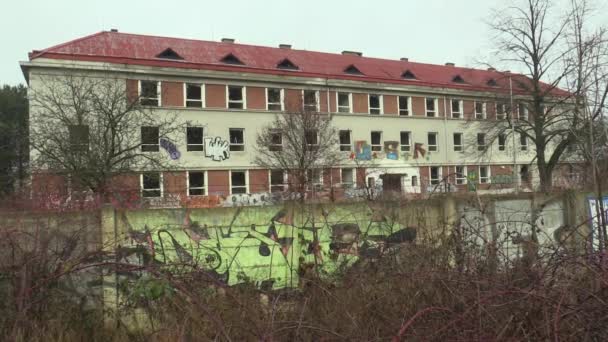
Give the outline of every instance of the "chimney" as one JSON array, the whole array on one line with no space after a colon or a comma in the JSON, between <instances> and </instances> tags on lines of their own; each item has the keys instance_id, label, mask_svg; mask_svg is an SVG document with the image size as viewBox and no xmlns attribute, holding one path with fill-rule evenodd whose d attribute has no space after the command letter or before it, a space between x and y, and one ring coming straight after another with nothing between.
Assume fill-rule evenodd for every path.
<instances>
[{"instance_id":1,"label":"chimney","mask_svg":"<svg viewBox=\"0 0 608 342\"><path fill-rule=\"evenodd\" d=\"M405 57L403 57L399 59L402 61L407 62L409 61L409 58Z\"/></svg>"},{"instance_id":2,"label":"chimney","mask_svg":"<svg viewBox=\"0 0 608 342\"><path fill-rule=\"evenodd\" d=\"M490 67L486 70L494 72L495 70L496 72L496 69L492 67Z\"/></svg>"},{"instance_id":3,"label":"chimney","mask_svg":"<svg viewBox=\"0 0 608 342\"><path fill-rule=\"evenodd\" d=\"M112 28L111 27L110 32L118 32L118 29L114 28Z\"/></svg>"},{"instance_id":4,"label":"chimney","mask_svg":"<svg viewBox=\"0 0 608 342\"><path fill-rule=\"evenodd\" d=\"M445 66L447 66L454 67L455 65L455 64L451 62L447 62L446 64L445 62Z\"/></svg>"},{"instance_id":5,"label":"chimney","mask_svg":"<svg viewBox=\"0 0 608 342\"><path fill-rule=\"evenodd\" d=\"M221 41L223 43L227 43L231 44L235 42L235 39L231 38L222 38Z\"/></svg>"},{"instance_id":6,"label":"chimney","mask_svg":"<svg viewBox=\"0 0 608 342\"><path fill-rule=\"evenodd\" d=\"M291 49L292 46L289 44L279 44L279 48L284 49Z\"/></svg>"},{"instance_id":7,"label":"chimney","mask_svg":"<svg viewBox=\"0 0 608 342\"><path fill-rule=\"evenodd\" d=\"M342 51L342 55L350 55L357 56L361 57L362 56L362 52L352 51L344 50L346 51Z\"/></svg>"}]
</instances>

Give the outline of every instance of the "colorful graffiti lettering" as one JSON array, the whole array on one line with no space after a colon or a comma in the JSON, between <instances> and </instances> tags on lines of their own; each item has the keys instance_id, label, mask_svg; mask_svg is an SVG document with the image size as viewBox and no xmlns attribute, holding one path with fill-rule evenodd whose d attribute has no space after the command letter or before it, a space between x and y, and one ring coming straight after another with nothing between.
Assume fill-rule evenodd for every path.
<instances>
[{"instance_id":1,"label":"colorful graffiti lettering","mask_svg":"<svg viewBox=\"0 0 608 342\"><path fill-rule=\"evenodd\" d=\"M176 160L180 158L181 154L174 143L169 140L165 138L160 138L160 145L164 150L168 152L170 157L172 160Z\"/></svg>"},{"instance_id":2,"label":"colorful graffiti lettering","mask_svg":"<svg viewBox=\"0 0 608 342\"><path fill-rule=\"evenodd\" d=\"M212 137L214 138L209 137L204 139L205 149L205 157L210 158L214 161L222 161L230 158L229 143L227 140L224 140L220 137Z\"/></svg>"},{"instance_id":3,"label":"colorful graffiti lettering","mask_svg":"<svg viewBox=\"0 0 608 342\"><path fill-rule=\"evenodd\" d=\"M355 144L355 159L360 160L371 160L372 158L371 147L366 141L362 140L360 141L356 141Z\"/></svg>"},{"instance_id":4,"label":"colorful graffiti lettering","mask_svg":"<svg viewBox=\"0 0 608 342\"><path fill-rule=\"evenodd\" d=\"M385 141L384 146L384 150L386 155L386 159L394 160L398 160L399 159L399 155L398 151L399 143L396 141Z\"/></svg>"},{"instance_id":5,"label":"colorful graffiti lettering","mask_svg":"<svg viewBox=\"0 0 608 342\"><path fill-rule=\"evenodd\" d=\"M426 150L423 148L423 144L421 143L415 143L414 146L414 154L413 158L416 159L418 159L420 154L424 158L426 154Z\"/></svg>"}]
</instances>

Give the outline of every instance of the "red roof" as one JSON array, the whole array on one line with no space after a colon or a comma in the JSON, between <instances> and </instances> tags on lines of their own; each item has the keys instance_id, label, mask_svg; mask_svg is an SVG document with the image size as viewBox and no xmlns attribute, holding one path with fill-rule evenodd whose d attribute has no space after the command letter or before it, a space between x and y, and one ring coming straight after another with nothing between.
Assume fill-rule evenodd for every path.
<instances>
[{"instance_id":1,"label":"red roof","mask_svg":"<svg viewBox=\"0 0 608 342\"><path fill-rule=\"evenodd\" d=\"M366 82L404 84L446 88L493 91L500 89L508 89L508 74L491 70L485 70L393 60L301 50L277 48L238 44L142 35L105 31L87 36L39 51L32 51L29 59L46 58L104 62L165 67L217 70L338 79L355 80ZM156 56L169 48L184 59L163 59ZM230 53L244 64L242 65L228 64L220 61ZM287 59L296 66L297 70L277 68L277 64ZM408 70L415 75L416 80L407 80L401 77ZM352 65L360 71L362 75L344 72ZM453 78L458 75L465 83L454 82ZM489 80L494 80L498 86L487 85ZM525 76L511 74L515 77L522 78Z\"/></svg>"}]
</instances>

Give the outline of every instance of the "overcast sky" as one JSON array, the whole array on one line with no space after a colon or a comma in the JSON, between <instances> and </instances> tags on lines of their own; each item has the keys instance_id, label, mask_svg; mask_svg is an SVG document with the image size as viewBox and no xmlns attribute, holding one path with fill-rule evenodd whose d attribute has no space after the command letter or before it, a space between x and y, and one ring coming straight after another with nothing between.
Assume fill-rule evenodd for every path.
<instances>
[{"instance_id":1,"label":"overcast sky","mask_svg":"<svg viewBox=\"0 0 608 342\"><path fill-rule=\"evenodd\" d=\"M492 62L491 35L486 22L490 18L491 10L505 5L508 0L354 0L346 1L310 0L213 0L168 1L164 0L4 0L0 14L0 41L2 49L0 56L0 83L16 84L25 82L17 62L27 60L27 52L36 49L42 49L99 31L115 28L122 32L211 40L218 40L224 37L234 38L239 42L259 45L276 46L281 43L292 44L294 48L340 53L343 49L361 51L366 56L393 58L407 57L411 60L432 63L454 62L458 65L475 67L486 61ZM602 18L595 20L608 22L608 8L602 6L605 10ZM605 5L608 0L597 0Z\"/></svg>"}]
</instances>

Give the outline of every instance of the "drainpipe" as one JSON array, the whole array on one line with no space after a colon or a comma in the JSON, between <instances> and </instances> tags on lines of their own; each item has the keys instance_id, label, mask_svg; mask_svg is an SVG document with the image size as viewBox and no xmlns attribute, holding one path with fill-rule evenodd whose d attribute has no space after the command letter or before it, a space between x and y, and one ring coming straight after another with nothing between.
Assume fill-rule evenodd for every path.
<instances>
[{"instance_id":1,"label":"drainpipe","mask_svg":"<svg viewBox=\"0 0 608 342\"><path fill-rule=\"evenodd\" d=\"M447 143L448 139L447 132L447 99L445 95L443 96L444 118L444 136L446 141L444 154L445 158L446 163L448 159L448 152ZM449 166L447 166L448 170L448 174L443 177L449 176L450 170ZM447 182L444 184L448 184Z\"/></svg>"},{"instance_id":2,"label":"drainpipe","mask_svg":"<svg viewBox=\"0 0 608 342\"><path fill-rule=\"evenodd\" d=\"M511 125L512 136L513 152L513 176L515 192L518 193L519 191L520 180L518 176L517 163L517 149L515 133L514 107L513 94L512 81L512 77L510 73L509 74L510 98Z\"/></svg>"}]
</instances>

